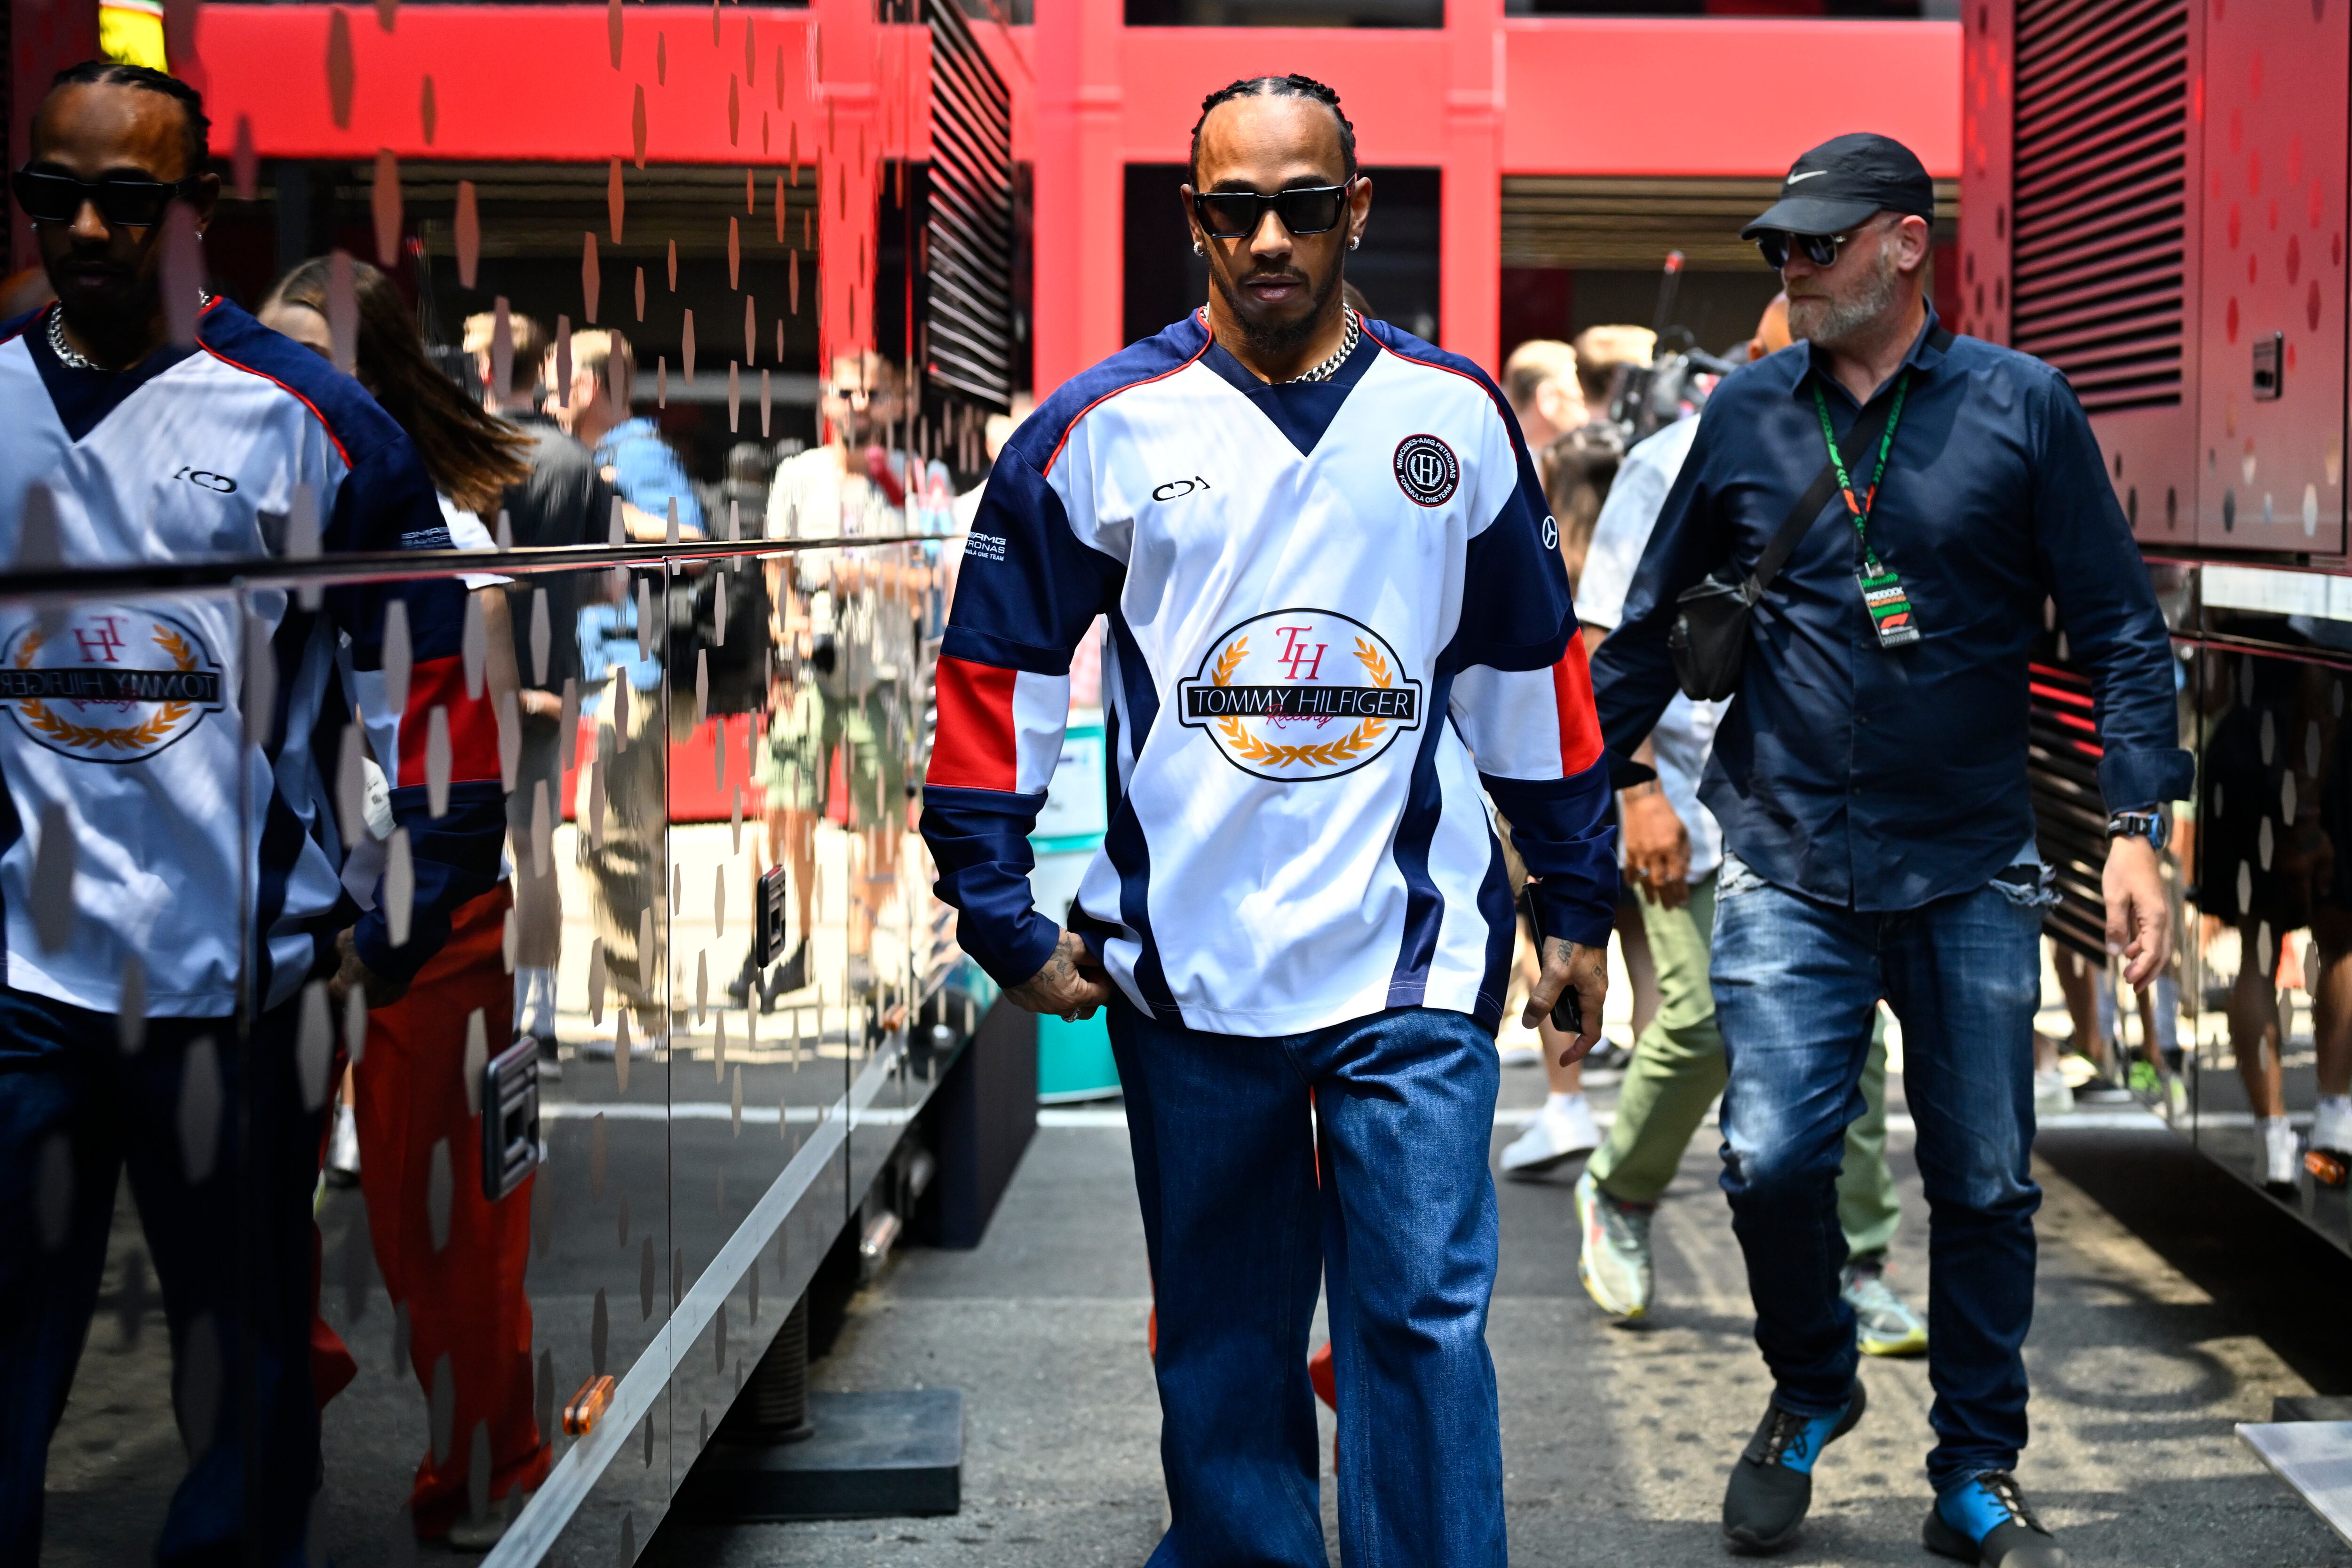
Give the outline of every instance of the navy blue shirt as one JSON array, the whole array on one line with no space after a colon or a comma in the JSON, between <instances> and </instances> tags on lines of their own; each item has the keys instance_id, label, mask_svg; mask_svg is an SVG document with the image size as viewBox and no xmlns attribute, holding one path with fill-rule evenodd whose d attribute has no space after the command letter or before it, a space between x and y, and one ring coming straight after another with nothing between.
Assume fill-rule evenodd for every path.
<instances>
[{"instance_id":1,"label":"navy blue shirt","mask_svg":"<svg viewBox=\"0 0 2352 1568\"><path fill-rule=\"evenodd\" d=\"M1741 686L1720 727L1701 792L1733 852L1768 882L1863 911L1900 911L1983 885L2035 836L2027 776L2028 653L2052 601L2074 659L2095 683L2102 791L2113 810L2185 797L2194 776L2178 736L2168 633L2084 412L2059 372L2032 357L1963 336L1936 347L1932 317L1906 361L1911 381L1869 527L1873 547L1910 593L1920 642L1882 650L1856 581L1862 549L1842 500L1825 506L1752 615ZM1842 443L1863 411L1802 341L1728 376L1706 404L1694 446L1669 496L1626 600L1622 620L1594 659L1595 693L1607 747L1622 758L1646 737L1677 688L1667 642L1678 595L1729 559L1748 571L1827 458L1812 388L1821 386ZM1866 486L1875 452L1853 465L1855 486ZM1892 377L1872 404L1895 395Z\"/></svg>"}]
</instances>

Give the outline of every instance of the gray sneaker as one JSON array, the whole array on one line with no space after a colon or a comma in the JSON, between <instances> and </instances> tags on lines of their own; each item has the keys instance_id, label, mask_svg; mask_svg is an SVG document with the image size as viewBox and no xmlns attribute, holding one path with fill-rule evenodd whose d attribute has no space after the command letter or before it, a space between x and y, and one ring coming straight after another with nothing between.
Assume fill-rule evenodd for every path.
<instances>
[{"instance_id":1,"label":"gray sneaker","mask_svg":"<svg viewBox=\"0 0 2352 1568\"><path fill-rule=\"evenodd\" d=\"M1915 1310L1885 1281L1883 1261L1848 1262L1842 1273L1842 1295L1855 1312L1857 1346L1864 1354L1905 1358L1925 1353L1928 1343L1927 1325Z\"/></svg>"},{"instance_id":2,"label":"gray sneaker","mask_svg":"<svg viewBox=\"0 0 2352 1568\"><path fill-rule=\"evenodd\" d=\"M1654 1289L1650 1233L1654 1206L1622 1203L1601 1190L1589 1171L1580 1177L1575 1192L1582 1239L1578 1268L1580 1279L1595 1302L1610 1315L1631 1319L1645 1316Z\"/></svg>"}]
</instances>

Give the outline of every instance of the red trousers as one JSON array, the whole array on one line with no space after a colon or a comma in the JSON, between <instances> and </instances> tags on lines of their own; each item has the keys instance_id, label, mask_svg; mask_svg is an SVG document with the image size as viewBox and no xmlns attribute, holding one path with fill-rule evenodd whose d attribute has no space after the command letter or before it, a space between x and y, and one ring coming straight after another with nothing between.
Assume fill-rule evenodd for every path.
<instances>
[{"instance_id":1,"label":"red trousers","mask_svg":"<svg viewBox=\"0 0 2352 1568\"><path fill-rule=\"evenodd\" d=\"M482 1196L479 1117L469 1109L466 1061L468 1016L483 1013L488 1052L494 1056L512 1041L513 982L502 961L503 924L512 895L504 884L458 910L448 944L421 970L402 1002L370 1013L363 1056L353 1070L362 1180L374 1255L391 1299L408 1312L411 1363L429 1403L442 1359L455 1396L448 1452L437 1466L429 1448L419 1466L409 1505L418 1535L438 1539L466 1511L475 1432L486 1423L491 1455L489 1498L501 1499L513 1488L535 1489L548 1473L552 1456L534 1417L531 1312L524 1287L530 1241L531 1179L494 1205ZM431 1210L435 1148L446 1141L450 1187L446 1242L436 1250Z\"/></svg>"}]
</instances>

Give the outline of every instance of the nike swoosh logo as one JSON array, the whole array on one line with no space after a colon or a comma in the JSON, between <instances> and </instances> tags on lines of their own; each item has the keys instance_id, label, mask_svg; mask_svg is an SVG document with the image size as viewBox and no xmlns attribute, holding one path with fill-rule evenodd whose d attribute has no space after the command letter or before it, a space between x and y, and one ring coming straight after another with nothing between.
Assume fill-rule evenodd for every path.
<instances>
[{"instance_id":1,"label":"nike swoosh logo","mask_svg":"<svg viewBox=\"0 0 2352 1568\"><path fill-rule=\"evenodd\" d=\"M1784 184L1792 184L1827 173L1827 170L1815 170L1800 172L1793 172L1787 176Z\"/></svg>"}]
</instances>

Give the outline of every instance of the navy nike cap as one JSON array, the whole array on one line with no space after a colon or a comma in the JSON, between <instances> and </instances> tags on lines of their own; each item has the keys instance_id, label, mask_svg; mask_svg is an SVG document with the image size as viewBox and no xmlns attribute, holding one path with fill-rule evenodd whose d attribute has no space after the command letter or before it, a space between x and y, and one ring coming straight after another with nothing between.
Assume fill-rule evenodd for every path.
<instances>
[{"instance_id":1,"label":"navy nike cap","mask_svg":"<svg viewBox=\"0 0 2352 1568\"><path fill-rule=\"evenodd\" d=\"M1935 207L1934 183L1917 157L1901 142L1876 133L1860 132L1838 136L1800 155L1785 178L1779 201L1740 232L1745 240L1769 230L1804 235L1832 235L1853 228L1880 210L1934 220Z\"/></svg>"}]
</instances>

